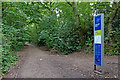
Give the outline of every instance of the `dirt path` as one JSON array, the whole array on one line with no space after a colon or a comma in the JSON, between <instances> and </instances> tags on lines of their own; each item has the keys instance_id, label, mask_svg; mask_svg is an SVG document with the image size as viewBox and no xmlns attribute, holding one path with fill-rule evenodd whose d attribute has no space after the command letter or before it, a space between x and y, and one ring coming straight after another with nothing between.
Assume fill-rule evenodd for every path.
<instances>
[{"instance_id":1,"label":"dirt path","mask_svg":"<svg viewBox=\"0 0 120 80\"><path fill-rule=\"evenodd\" d=\"M4 78L85 78L100 77L104 77L109 78L107 77L113 78L117 78L118 76L118 57L116 56L105 56L105 75L99 75L93 72L93 54L84 54L76 53L68 55L51 54L50 52L46 51L44 51L32 45L27 46L22 52L20 52L16 53L20 55L20 60L18 61L18 65L15 66L11 68L9 73L4 76Z\"/></svg>"}]
</instances>

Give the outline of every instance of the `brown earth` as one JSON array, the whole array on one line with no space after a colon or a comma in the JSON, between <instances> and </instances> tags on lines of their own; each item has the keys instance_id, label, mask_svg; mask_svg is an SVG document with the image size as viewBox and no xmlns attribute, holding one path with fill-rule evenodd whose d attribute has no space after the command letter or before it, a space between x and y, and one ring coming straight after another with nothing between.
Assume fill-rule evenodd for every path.
<instances>
[{"instance_id":1,"label":"brown earth","mask_svg":"<svg viewBox=\"0 0 120 80\"><path fill-rule=\"evenodd\" d=\"M50 53L50 52L45 50L42 48L38 48L32 45L28 45L30 46L26 46L24 50L20 52L17 52L17 53L20 57L18 62L16 66L10 68L10 69L9 73L6 74L2 77L7 78L118 78L118 56L108 56L106 55L104 60L105 68L105 74L103 75L98 74L93 72L94 59L93 54L85 54L78 52L72 54L66 55L61 55L57 53Z\"/></svg>"}]
</instances>

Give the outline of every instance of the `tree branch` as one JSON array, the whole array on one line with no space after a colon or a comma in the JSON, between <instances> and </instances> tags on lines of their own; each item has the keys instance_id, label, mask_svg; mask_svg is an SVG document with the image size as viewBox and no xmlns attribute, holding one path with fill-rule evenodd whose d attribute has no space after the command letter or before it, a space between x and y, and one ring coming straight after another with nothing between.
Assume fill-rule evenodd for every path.
<instances>
[{"instance_id":1,"label":"tree branch","mask_svg":"<svg viewBox=\"0 0 120 80\"><path fill-rule=\"evenodd\" d=\"M115 9L112 15L111 19L113 20L115 17L119 9L119 4L115 3L116 7L115 5Z\"/></svg>"},{"instance_id":2,"label":"tree branch","mask_svg":"<svg viewBox=\"0 0 120 80\"><path fill-rule=\"evenodd\" d=\"M115 17L117 13L119 8L119 4L118 3L114 3L113 11L111 12L109 22L111 22Z\"/></svg>"},{"instance_id":3,"label":"tree branch","mask_svg":"<svg viewBox=\"0 0 120 80\"><path fill-rule=\"evenodd\" d=\"M67 3L72 7L73 7L71 3L70 2L66 0Z\"/></svg>"}]
</instances>

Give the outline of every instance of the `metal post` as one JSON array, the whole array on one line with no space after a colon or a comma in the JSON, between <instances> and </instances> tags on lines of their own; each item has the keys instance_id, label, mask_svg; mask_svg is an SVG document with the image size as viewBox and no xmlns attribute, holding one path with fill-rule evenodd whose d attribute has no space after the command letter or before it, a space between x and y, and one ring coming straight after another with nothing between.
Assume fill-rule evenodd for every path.
<instances>
[{"instance_id":1,"label":"metal post","mask_svg":"<svg viewBox=\"0 0 120 80\"><path fill-rule=\"evenodd\" d=\"M94 65L94 70L96 70L96 65Z\"/></svg>"},{"instance_id":2,"label":"metal post","mask_svg":"<svg viewBox=\"0 0 120 80\"><path fill-rule=\"evenodd\" d=\"M101 62L102 65L101 68L102 66L102 74L104 74L104 14L101 14L101 56L102 60L101 58L102 62L101 60L102 64Z\"/></svg>"},{"instance_id":3,"label":"metal post","mask_svg":"<svg viewBox=\"0 0 120 80\"><path fill-rule=\"evenodd\" d=\"M95 72L102 74L104 74L104 14L96 14L98 15L94 15L94 62L95 60L94 64L94 68ZM97 65L101 67L101 72L97 71L96 68Z\"/></svg>"}]
</instances>

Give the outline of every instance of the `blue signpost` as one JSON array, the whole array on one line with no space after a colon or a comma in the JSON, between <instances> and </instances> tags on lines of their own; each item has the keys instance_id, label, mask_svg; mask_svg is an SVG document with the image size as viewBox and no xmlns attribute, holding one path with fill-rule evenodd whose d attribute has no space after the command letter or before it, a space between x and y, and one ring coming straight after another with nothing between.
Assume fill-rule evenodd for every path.
<instances>
[{"instance_id":1,"label":"blue signpost","mask_svg":"<svg viewBox=\"0 0 120 80\"><path fill-rule=\"evenodd\" d=\"M94 18L94 69L96 72L96 65L100 66L102 69L102 74L104 74L104 14L97 14L99 15L95 15Z\"/></svg>"}]
</instances>

